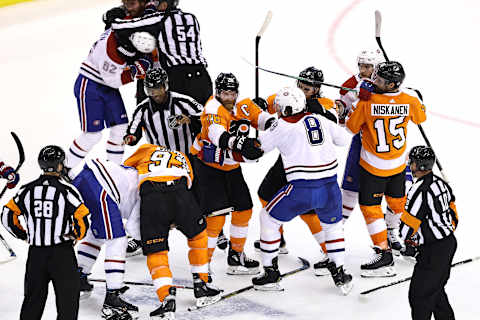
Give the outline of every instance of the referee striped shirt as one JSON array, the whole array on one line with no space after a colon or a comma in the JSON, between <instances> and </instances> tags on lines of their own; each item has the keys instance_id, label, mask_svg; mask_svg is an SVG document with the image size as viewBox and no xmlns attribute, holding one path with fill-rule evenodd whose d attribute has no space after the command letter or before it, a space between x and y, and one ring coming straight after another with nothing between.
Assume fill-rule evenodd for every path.
<instances>
[{"instance_id":1,"label":"referee striped shirt","mask_svg":"<svg viewBox=\"0 0 480 320\"><path fill-rule=\"evenodd\" d=\"M439 177L430 172L416 181L412 186L408 192L405 210L401 217L400 234L403 239L416 238L419 245L431 243L435 241L443 239L453 233L458 222L458 217L455 205L455 198L449 185Z\"/></svg>"},{"instance_id":2,"label":"referee striped shirt","mask_svg":"<svg viewBox=\"0 0 480 320\"><path fill-rule=\"evenodd\" d=\"M137 107L133 115L133 119L130 123L127 130L127 135L135 135L138 142L142 135L142 129L145 134L147 142L150 144L164 146L171 150L179 151L188 154L194 138L194 133L192 132L191 125L184 124L180 125L176 123L175 116L184 115L191 117L191 121L198 121L192 117L199 117L204 107L189 96L169 91L167 101L164 106L160 106L152 100L148 98L141 102Z\"/></svg>"},{"instance_id":3,"label":"referee striped shirt","mask_svg":"<svg viewBox=\"0 0 480 320\"><path fill-rule=\"evenodd\" d=\"M133 19L125 20L117 20L112 24L112 28L117 32L123 32L132 33L138 30L148 31L158 37L159 45L159 49L164 59L161 65L165 68L180 65L202 65L207 66L207 62L203 55L201 39L200 38L200 27L197 18L192 14L184 12L179 9L175 9L162 12L157 12Z\"/></svg>"},{"instance_id":4,"label":"referee striped shirt","mask_svg":"<svg viewBox=\"0 0 480 320\"><path fill-rule=\"evenodd\" d=\"M83 238L89 225L87 216L89 213L79 193L74 186L63 181L59 177L48 175L42 175L36 180L21 187L18 193L3 208L1 217L2 223L8 231L18 238L27 240L30 245L38 247L55 245L72 240L72 236L78 239ZM26 232L19 220L19 216L23 216L25 222Z\"/></svg>"}]
</instances>

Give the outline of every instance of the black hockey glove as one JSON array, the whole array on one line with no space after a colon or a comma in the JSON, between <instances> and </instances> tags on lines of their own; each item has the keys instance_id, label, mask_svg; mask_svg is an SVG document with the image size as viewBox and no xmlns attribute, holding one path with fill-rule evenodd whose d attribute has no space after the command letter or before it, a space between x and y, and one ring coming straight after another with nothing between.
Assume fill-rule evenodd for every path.
<instances>
[{"instance_id":1,"label":"black hockey glove","mask_svg":"<svg viewBox=\"0 0 480 320\"><path fill-rule=\"evenodd\" d=\"M243 136L238 136L234 139L232 150L235 151L240 152L242 156L249 160L255 160L261 157L264 152L261 148L260 142L254 138L250 138Z\"/></svg>"},{"instance_id":2,"label":"black hockey glove","mask_svg":"<svg viewBox=\"0 0 480 320\"><path fill-rule=\"evenodd\" d=\"M260 97L256 98L255 97L252 101L259 107L264 111L268 111L268 104L266 100Z\"/></svg>"},{"instance_id":3,"label":"black hockey glove","mask_svg":"<svg viewBox=\"0 0 480 320\"><path fill-rule=\"evenodd\" d=\"M124 8L120 6L121 7L115 7L109 10L103 14L102 19L105 24L105 30L106 30L110 28L112 23L118 18L119 19L123 19L126 17L126 13Z\"/></svg>"}]
</instances>

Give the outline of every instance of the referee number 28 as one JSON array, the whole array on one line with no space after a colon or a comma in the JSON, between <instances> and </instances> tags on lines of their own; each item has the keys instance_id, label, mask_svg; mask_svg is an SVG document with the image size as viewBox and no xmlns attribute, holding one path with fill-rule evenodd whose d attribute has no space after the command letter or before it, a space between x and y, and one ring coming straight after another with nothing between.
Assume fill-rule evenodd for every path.
<instances>
[{"instance_id":1,"label":"referee number 28","mask_svg":"<svg viewBox=\"0 0 480 320\"><path fill-rule=\"evenodd\" d=\"M406 117L398 117L394 118L379 118L374 121L374 127L376 131L377 135L377 139L378 143L375 150L379 153L383 153L390 152L391 148L391 145L397 150L402 148L406 142L405 129L404 127L399 127L404 121ZM387 136L393 137L390 145L387 141Z\"/></svg>"}]
</instances>

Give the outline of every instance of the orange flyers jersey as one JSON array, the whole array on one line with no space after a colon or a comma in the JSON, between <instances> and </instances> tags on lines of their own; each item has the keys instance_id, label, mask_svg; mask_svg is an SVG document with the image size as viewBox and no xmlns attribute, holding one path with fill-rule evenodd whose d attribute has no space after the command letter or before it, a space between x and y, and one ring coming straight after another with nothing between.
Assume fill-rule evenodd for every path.
<instances>
[{"instance_id":1,"label":"orange flyers jersey","mask_svg":"<svg viewBox=\"0 0 480 320\"><path fill-rule=\"evenodd\" d=\"M251 99L247 98L239 100L236 104L231 112L226 109L214 96L211 96L207 102L200 118L202 125L202 129L195 140L190 150L192 154L196 155L200 152L203 146L203 141L208 141L218 147L220 137L225 131L229 132L231 121L243 119L249 120L252 126L260 130L264 130L265 124L272 116L266 112L262 111ZM228 153L226 153L226 157L222 165L215 163L209 163L205 162L205 164L225 171L229 171L239 167L239 163L232 158L228 157Z\"/></svg>"},{"instance_id":2,"label":"orange flyers jersey","mask_svg":"<svg viewBox=\"0 0 480 320\"><path fill-rule=\"evenodd\" d=\"M331 99L323 97L319 97L321 98L317 98L318 102L326 109L330 109L334 107L334 103ZM276 94L274 94L270 96L266 99L268 106L268 112L271 114L275 114L276 112L274 105L274 101L276 96Z\"/></svg>"},{"instance_id":3,"label":"orange flyers jersey","mask_svg":"<svg viewBox=\"0 0 480 320\"><path fill-rule=\"evenodd\" d=\"M360 165L373 175L387 177L401 172L405 169L407 152L406 149L407 125L409 121L419 124L426 120L426 115L424 106L417 97L415 93L409 94L409 91L402 90L394 93L372 94L369 101L357 100L354 104L354 110L348 118L346 122L347 128L354 134L361 132L362 147L360 157Z\"/></svg>"},{"instance_id":4,"label":"orange flyers jersey","mask_svg":"<svg viewBox=\"0 0 480 320\"><path fill-rule=\"evenodd\" d=\"M124 165L136 168L139 175L139 185L148 180L152 181L163 182L175 180L185 177L187 178L189 188L191 187L193 179L193 173L191 165L186 155L178 151L173 151L160 146L149 144L142 144L124 163Z\"/></svg>"}]
</instances>

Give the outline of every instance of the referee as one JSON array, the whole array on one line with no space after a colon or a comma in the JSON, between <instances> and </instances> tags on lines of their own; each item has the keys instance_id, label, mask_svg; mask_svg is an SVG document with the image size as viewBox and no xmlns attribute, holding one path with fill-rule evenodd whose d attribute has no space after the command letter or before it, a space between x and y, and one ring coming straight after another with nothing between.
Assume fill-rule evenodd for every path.
<instances>
[{"instance_id":1,"label":"referee","mask_svg":"<svg viewBox=\"0 0 480 320\"><path fill-rule=\"evenodd\" d=\"M439 177L432 173L432 169L435 162L435 154L431 148L424 146L415 146L409 153L410 168L416 180L408 192L405 210L401 217L400 233L406 244L407 249L403 252L411 252L407 255L416 256L416 261L409 290L409 301L413 320L431 320L432 313L437 320L455 320L454 313L449 302L444 288L449 278L452 261L457 247L457 242L453 233L458 223L458 217L455 204L455 198L449 185Z\"/></svg>"},{"instance_id":2,"label":"referee","mask_svg":"<svg viewBox=\"0 0 480 320\"><path fill-rule=\"evenodd\" d=\"M170 86L173 91L190 96L203 105L207 102L208 98L212 95L213 91L211 78L207 71L207 62L203 55L202 43L200 37L200 28L198 20L193 14L185 12L178 8L178 0L160 0L157 7L159 11L133 20L117 20L111 25L115 32L121 37L127 37L137 31L145 31L149 32L158 38L159 59L161 65L166 71L170 80Z\"/></svg>"},{"instance_id":3,"label":"referee","mask_svg":"<svg viewBox=\"0 0 480 320\"><path fill-rule=\"evenodd\" d=\"M75 187L63 181L65 152L59 147L50 145L43 148L40 152L38 162L44 173L37 179L21 187L16 196L9 201L2 211L2 222L8 231L16 237L26 241L30 244L26 268L24 297L19 320L39 320L42 316L48 293L49 281L53 282L56 297L57 319L68 320L78 319L79 293L79 279L77 262L73 248L73 239L83 239L89 224L87 216L89 212L83 203L81 197ZM22 214L28 230L26 232L18 220Z\"/></svg>"}]
</instances>

